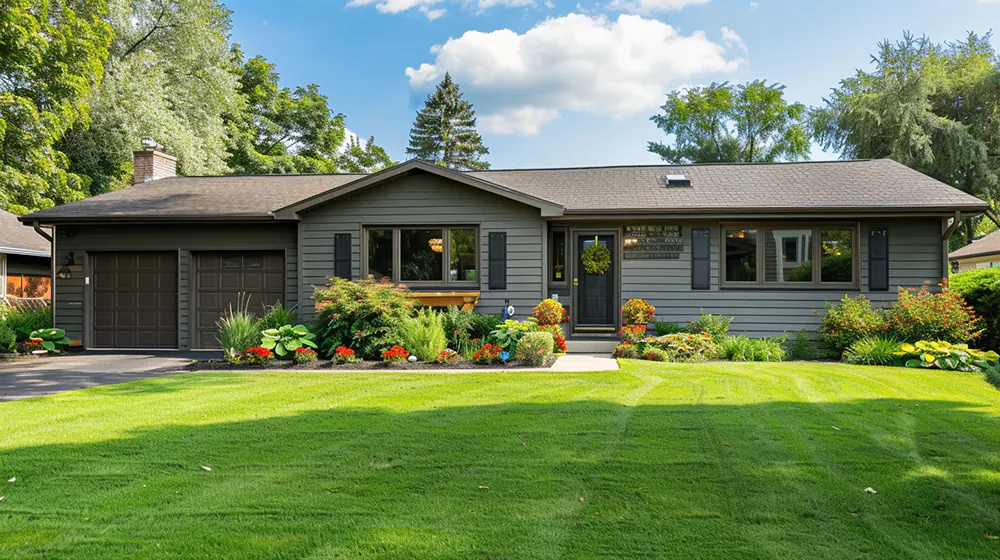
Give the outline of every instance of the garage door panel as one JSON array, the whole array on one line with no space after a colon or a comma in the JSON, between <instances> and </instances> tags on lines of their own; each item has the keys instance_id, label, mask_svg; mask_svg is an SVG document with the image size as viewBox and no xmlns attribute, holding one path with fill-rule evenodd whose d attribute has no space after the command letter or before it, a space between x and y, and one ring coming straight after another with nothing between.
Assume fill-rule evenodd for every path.
<instances>
[{"instance_id":1,"label":"garage door panel","mask_svg":"<svg viewBox=\"0 0 1000 560\"><path fill-rule=\"evenodd\" d=\"M215 338L217 321L230 307L239 308L241 302L248 305L251 311L259 315L263 306L272 305L277 301L284 299L285 260L283 251L259 251L255 252L225 252L197 253L195 257L197 285L194 298L197 308L194 314L196 325L195 348L218 348Z\"/></svg>"},{"instance_id":2,"label":"garage door panel","mask_svg":"<svg viewBox=\"0 0 1000 560\"><path fill-rule=\"evenodd\" d=\"M94 267L93 318L94 346L100 348L177 348L177 254L170 252L121 252L117 253L93 253L91 261Z\"/></svg>"}]
</instances>

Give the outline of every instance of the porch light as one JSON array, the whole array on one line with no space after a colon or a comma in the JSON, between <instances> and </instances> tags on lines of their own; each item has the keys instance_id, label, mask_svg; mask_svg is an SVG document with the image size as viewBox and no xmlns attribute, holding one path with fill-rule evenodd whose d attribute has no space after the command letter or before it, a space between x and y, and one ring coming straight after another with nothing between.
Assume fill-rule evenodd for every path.
<instances>
[{"instance_id":1,"label":"porch light","mask_svg":"<svg viewBox=\"0 0 1000 560\"><path fill-rule=\"evenodd\" d=\"M439 253L443 252L443 240L439 238L435 238L428 241L430 247L432 251Z\"/></svg>"},{"instance_id":2,"label":"porch light","mask_svg":"<svg viewBox=\"0 0 1000 560\"><path fill-rule=\"evenodd\" d=\"M73 252L70 252L67 256L63 265L56 274L57 278L62 279L67 279L71 278L71 271L69 267L75 265L75 257Z\"/></svg>"}]
</instances>

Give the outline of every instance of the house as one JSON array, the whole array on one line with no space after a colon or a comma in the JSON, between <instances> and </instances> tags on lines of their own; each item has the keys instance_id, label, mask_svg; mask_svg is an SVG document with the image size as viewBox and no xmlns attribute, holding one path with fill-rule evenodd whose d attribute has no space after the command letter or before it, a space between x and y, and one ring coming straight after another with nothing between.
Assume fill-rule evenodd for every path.
<instances>
[{"instance_id":1,"label":"house","mask_svg":"<svg viewBox=\"0 0 1000 560\"><path fill-rule=\"evenodd\" d=\"M861 291L877 302L893 301L897 286L936 285L948 270L947 240L961 218L986 211L988 204L890 160L786 163L531 169L460 172L413 160L370 175L173 177L173 159L156 151L136 152L136 186L21 217L25 225L52 227L57 264L66 263L67 273L55 279L55 323L89 348L214 348L215 321L243 292L250 295L252 308L277 300L298 304L303 321L314 316L313 287L331 277L387 277L407 284L425 304L466 303L483 312L498 313L508 304L523 318L540 299L554 295L568 308L574 335L612 333L620 326L620 307L628 298L644 298L657 307L657 320L684 322L704 312L734 315L732 329L756 336L814 330L824 304ZM584 272L580 256L594 244L606 247L611 255L603 274Z\"/></svg>"},{"instance_id":2,"label":"house","mask_svg":"<svg viewBox=\"0 0 1000 560\"><path fill-rule=\"evenodd\" d=\"M49 241L40 234L23 227L15 215L0 210L0 300L25 299L47 299L51 297L51 283L52 271Z\"/></svg>"},{"instance_id":3,"label":"house","mask_svg":"<svg viewBox=\"0 0 1000 560\"><path fill-rule=\"evenodd\" d=\"M952 263L952 272L960 272L980 268L1000 267L1000 229L966 246L951 253L949 257Z\"/></svg>"}]
</instances>

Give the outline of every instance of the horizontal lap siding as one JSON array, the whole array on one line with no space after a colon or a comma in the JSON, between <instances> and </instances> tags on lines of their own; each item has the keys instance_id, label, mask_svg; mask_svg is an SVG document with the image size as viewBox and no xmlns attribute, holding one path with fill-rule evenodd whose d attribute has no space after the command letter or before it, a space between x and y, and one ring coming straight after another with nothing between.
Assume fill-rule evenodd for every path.
<instances>
[{"instance_id":1,"label":"horizontal lap siding","mask_svg":"<svg viewBox=\"0 0 1000 560\"><path fill-rule=\"evenodd\" d=\"M75 271L70 279L56 279L54 302L57 326L66 330L69 337L76 340L84 338L85 318L83 257L85 252L112 251L179 251L179 342L182 348L189 348L192 323L189 317L193 286L191 278L192 252L237 250L241 251L286 250L286 301L290 303L298 300L296 233L295 224L216 224L59 226L56 241L56 263L63 263L69 252L73 252L80 271ZM63 231L72 231L72 236L63 235Z\"/></svg>"},{"instance_id":2,"label":"horizontal lap siding","mask_svg":"<svg viewBox=\"0 0 1000 560\"><path fill-rule=\"evenodd\" d=\"M804 330L815 331L826 302L836 302L846 294L856 295L858 290L784 290L720 289L720 229L719 222L670 222L683 224L684 248L679 260L623 260L622 265L622 299L643 298L656 307L656 320L685 323L703 313L723 314L735 317L730 330L753 336L772 336ZM861 223L861 288L867 291L867 238L870 227L885 225L889 230L890 286L894 287L890 292L864 292L872 301L885 306L895 299L895 286L916 287L927 281L935 284L940 281L942 261L941 222L937 217L874 222ZM691 228L711 228L711 290L691 290Z\"/></svg>"},{"instance_id":3,"label":"horizontal lap siding","mask_svg":"<svg viewBox=\"0 0 1000 560\"><path fill-rule=\"evenodd\" d=\"M542 236L545 229L539 210L477 189L427 174L414 174L380 185L332 202L303 215L300 225L300 243L302 274L299 296L301 309L312 310L314 306L312 295L314 286L324 284L334 272L334 234L349 233L352 237L352 278L361 278L362 229L367 226L427 226L472 225L479 227L479 275L481 296L478 311L498 314L506 298L521 310L528 309L539 301L542 291ZM492 231L507 232L507 289L499 291L488 290L488 234ZM446 283L426 290L470 290L466 287L450 288Z\"/></svg>"}]
</instances>

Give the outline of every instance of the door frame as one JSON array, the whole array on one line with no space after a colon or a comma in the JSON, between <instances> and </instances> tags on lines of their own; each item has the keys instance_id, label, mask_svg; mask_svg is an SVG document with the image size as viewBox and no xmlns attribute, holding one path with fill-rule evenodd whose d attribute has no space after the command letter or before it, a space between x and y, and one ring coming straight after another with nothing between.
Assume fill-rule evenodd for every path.
<instances>
[{"instance_id":1,"label":"door frame","mask_svg":"<svg viewBox=\"0 0 1000 560\"><path fill-rule=\"evenodd\" d=\"M570 287L573 312L571 316L570 329L573 335L617 332L620 327L620 311L621 303L621 280L622 246L620 231L621 227L601 228L571 228L568 233L568 256L567 260L571 265ZM595 236L612 236L612 265L614 270L611 279L615 313L613 315L613 327L605 328L584 327L586 331L578 332L579 300L579 260L580 256L578 250L580 237Z\"/></svg>"}]
</instances>

